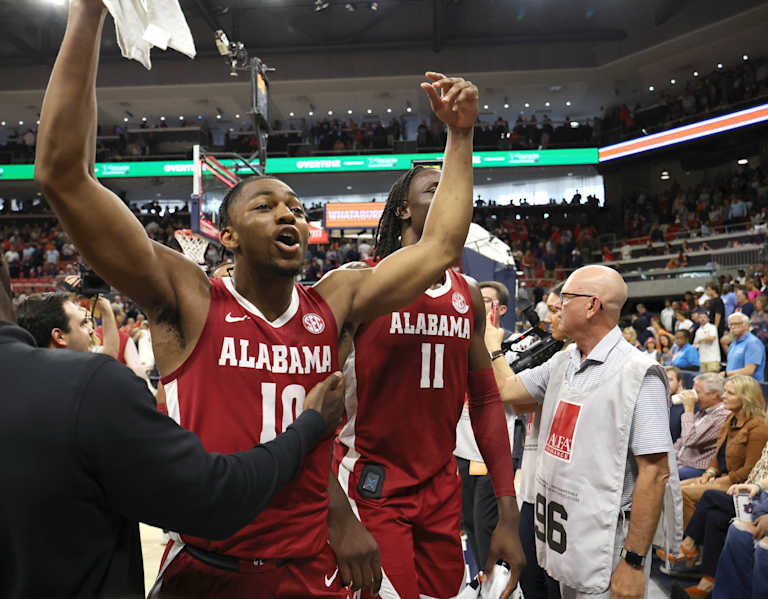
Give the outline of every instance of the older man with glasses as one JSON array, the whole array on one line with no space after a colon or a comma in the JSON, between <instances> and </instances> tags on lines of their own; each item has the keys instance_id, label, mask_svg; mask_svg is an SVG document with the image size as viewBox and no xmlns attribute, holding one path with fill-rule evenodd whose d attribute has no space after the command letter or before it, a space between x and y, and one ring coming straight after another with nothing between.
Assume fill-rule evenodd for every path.
<instances>
[{"instance_id":1,"label":"older man with glasses","mask_svg":"<svg viewBox=\"0 0 768 599\"><path fill-rule=\"evenodd\" d=\"M663 368L624 340L618 326L620 312L627 298L627 286L615 269L594 265L577 269L566 281L560 294L560 330L575 343L542 365L510 377L503 386L501 395L520 411L542 407L536 471L535 512L538 561L551 577L559 581L562 598L643 598L650 569L649 551L660 517L667 479L677 476L668 422L667 381Z\"/></svg>"},{"instance_id":2,"label":"older man with glasses","mask_svg":"<svg viewBox=\"0 0 768 599\"><path fill-rule=\"evenodd\" d=\"M743 375L751 376L761 383L765 381L766 354L765 345L749 330L750 320L743 312L735 312L728 318L728 324L733 340L729 346L727 355L726 376Z\"/></svg>"}]
</instances>

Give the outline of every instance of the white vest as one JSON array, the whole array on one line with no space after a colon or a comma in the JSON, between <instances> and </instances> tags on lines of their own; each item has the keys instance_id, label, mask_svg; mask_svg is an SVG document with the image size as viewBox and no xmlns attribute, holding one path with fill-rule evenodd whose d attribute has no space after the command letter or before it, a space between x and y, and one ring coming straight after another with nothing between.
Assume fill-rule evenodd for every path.
<instances>
[{"instance_id":1,"label":"white vest","mask_svg":"<svg viewBox=\"0 0 768 599\"><path fill-rule=\"evenodd\" d=\"M538 441L541 417L541 412L538 410L528 415L529 419L526 430L521 467L521 473L519 490L518 494L523 502L535 504L536 493L535 488Z\"/></svg>"},{"instance_id":2,"label":"white vest","mask_svg":"<svg viewBox=\"0 0 768 599\"><path fill-rule=\"evenodd\" d=\"M572 351L557 353L550 361L550 376L542 409L535 485L536 495L534 499L537 555L539 563L553 578L582 593L596 594L608 591L612 572L616 529L618 525L633 413L643 378L651 370L655 370L666 384L667 380L663 368L641 352L629 352L621 368L595 386L582 389L573 389L566 383L565 375Z\"/></svg>"}]
</instances>

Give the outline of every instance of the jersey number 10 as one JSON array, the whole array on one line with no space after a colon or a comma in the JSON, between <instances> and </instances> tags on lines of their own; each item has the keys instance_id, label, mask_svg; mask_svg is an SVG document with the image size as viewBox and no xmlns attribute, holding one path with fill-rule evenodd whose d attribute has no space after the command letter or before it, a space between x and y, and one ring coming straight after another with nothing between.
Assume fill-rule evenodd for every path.
<instances>
[{"instance_id":1,"label":"jersey number 10","mask_svg":"<svg viewBox=\"0 0 768 599\"><path fill-rule=\"evenodd\" d=\"M434 377L431 376L432 350L432 344L428 343L421 343L421 354L422 358L421 367L420 388L424 389L431 388L444 388L443 372L444 344L434 344Z\"/></svg>"}]
</instances>

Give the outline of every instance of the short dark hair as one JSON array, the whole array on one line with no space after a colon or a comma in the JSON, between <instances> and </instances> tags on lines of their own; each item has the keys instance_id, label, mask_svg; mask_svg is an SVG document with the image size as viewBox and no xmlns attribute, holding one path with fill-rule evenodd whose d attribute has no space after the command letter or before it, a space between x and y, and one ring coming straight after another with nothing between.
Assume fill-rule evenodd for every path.
<instances>
[{"instance_id":1,"label":"short dark hair","mask_svg":"<svg viewBox=\"0 0 768 599\"><path fill-rule=\"evenodd\" d=\"M681 382L683 381L683 377L682 372L679 368L676 367L671 365L667 365L666 367L665 365L665 371L667 372L668 376L670 372L674 373L675 376L678 381Z\"/></svg>"},{"instance_id":2,"label":"short dark hair","mask_svg":"<svg viewBox=\"0 0 768 599\"><path fill-rule=\"evenodd\" d=\"M719 295L720 295L721 290L720 286L718 282L713 280L707 283L707 287L708 287L714 291Z\"/></svg>"},{"instance_id":3,"label":"short dark hair","mask_svg":"<svg viewBox=\"0 0 768 599\"><path fill-rule=\"evenodd\" d=\"M70 332L68 318L63 307L65 303L72 300L72 296L65 294L49 292L35 294L26 298L17 309L17 315L18 325L30 332L37 343L38 347L45 348L49 346L52 330L58 328L66 333Z\"/></svg>"},{"instance_id":4,"label":"short dark hair","mask_svg":"<svg viewBox=\"0 0 768 599\"><path fill-rule=\"evenodd\" d=\"M685 329L678 329L675 334L680 334L684 335L687 341L688 342L689 342L691 338L691 334L689 330Z\"/></svg>"},{"instance_id":5,"label":"short dark hair","mask_svg":"<svg viewBox=\"0 0 768 599\"><path fill-rule=\"evenodd\" d=\"M487 281L481 282L479 284L480 289L487 288L491 288L495 290L498 298L499 304L504 306L509 307L510 298L510 294L508 288L502 283L495 281Z\"/></svg>"},{"instance_id":6,"label":"short dark hair","mask_svg":"<svg viewBox=\"0 0 768 599\"><path fill-rule=\"evenodd\" d=\"M268 179L280 180L275 177L268 175L253 175L242 179L226 193L219 208L218 215L218 227L220 231L230 224L230 216L229 212L231 205L235 203L240 197L243 189L248 183L259 180Z\"/></svg>"}]
</instances>

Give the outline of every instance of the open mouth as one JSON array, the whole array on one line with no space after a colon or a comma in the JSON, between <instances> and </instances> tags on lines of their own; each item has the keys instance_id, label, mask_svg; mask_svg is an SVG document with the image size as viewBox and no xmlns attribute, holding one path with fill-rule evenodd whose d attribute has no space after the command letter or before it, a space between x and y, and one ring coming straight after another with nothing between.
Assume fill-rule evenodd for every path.
<instances>
[{"instance_id":1,"label":"open mouth","mask_svg":"<svg viewBox=\"0 0 768 599\"><path fill-rule=\"evenodd\" d=\"M297 230L293 227L286 227L278 233L276 240L276 244L282 251L289 252L294 252L298 250L300 246L299 241L299 235Z\"/></svg>"}]
</instances>

